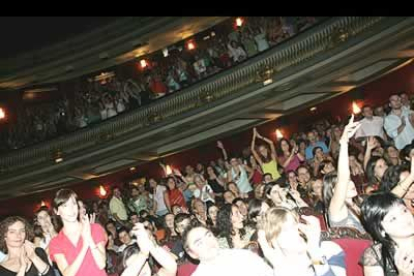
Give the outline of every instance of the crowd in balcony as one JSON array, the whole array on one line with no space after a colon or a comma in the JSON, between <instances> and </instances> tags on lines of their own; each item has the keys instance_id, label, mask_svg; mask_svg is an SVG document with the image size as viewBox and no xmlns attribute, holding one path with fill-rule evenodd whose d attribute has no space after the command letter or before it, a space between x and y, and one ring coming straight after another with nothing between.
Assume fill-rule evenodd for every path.
<instances>
[{"instance_id":1,"label":"crowd in balcony","mask_svg":"<svg viewBox=\"0 0 414 276\"><path fill-rule=\"evenodd\" d=\"M85 201L68 188L57 191L51 208L41 207L30 220L14 216L4 219L0 224L0 250L6 254L0 262L0 275L181 275L296 276L363 276L403 276L414 275L414 112L412 103L407 93L391 94L385 106L363 106L360 114L332 123L326 119L313 123L306 132L299 132L275 141L264 135L260 129L252 128L248 147L239 152L230 152L223 142L217 140L217 151L222 155L219 159L178 168L159 162L163 176L112 187L110 197Z\"/></svg>"},{"instance_id":2,"label":"crowd in balcony","mask_svg":"<svg viewBox=\"0 0 414 276\"><path fill-rule=\"evenodd\" d=\"M138 72L130 76L119 74L97 80L93 77L79 80L78 88L71 92L63 93L61 99L57 102L32 105L14 111L16 120L8 125L0 133L0 151L6 151L12 149L17 149L83 128L106 120L130 110L140 107L166 95L182 90L210 76L234 66L263 52L315 24L318 20L313 17L249 17L240 19L240 24L232 19L226 21L189 39L170 46L162 50L141 58L133 65Z\"/></svg>"}]
</instances>

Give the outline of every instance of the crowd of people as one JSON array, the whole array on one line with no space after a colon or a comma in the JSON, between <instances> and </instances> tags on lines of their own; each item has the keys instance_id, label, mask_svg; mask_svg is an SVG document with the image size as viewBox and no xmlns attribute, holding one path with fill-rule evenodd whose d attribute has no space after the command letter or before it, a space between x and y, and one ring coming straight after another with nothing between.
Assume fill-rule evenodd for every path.
<instances>
[{"instance_id":1,"label":"crowd of people","mask_svg":"<svg viewBox=\"0 0 414 276\"><path fill-rule=\"evenodd\" d=\"M332 126L326 121L312 126L307 133L295 133L288 139L270 140L254 127L250 146L239 153L228 151L222 142L217 141L217 149L223 156L206 164L188 165L182 170L160 163L165 175L159 179L150 178L135 185L113 186L109 200L82 201L72 190L62 189L57 192L51 210L44 206L35 213L32 222L18 216L7 217L0 224L0 249L4 254L0 264L0 275L172 275L194 275L283 276L287 275L310 276L350 275L355 276L414 276L414 112L407 93L391 94L387 108L364 106L358 119L353 115L344 122ZM351 258L352 245L343 245L331 237L336 233L346 233L367 242L361 252Z\"/></svg>"},{"instance_id":2,"label":"crowd of people","mask_svg":"<svg viewBox=\"0 0 414 276\"><path fill-rule=\"evenodd\" d=\"M189 49L182 41L167 48L167 57L159 51L145 57L145 67L139 65L139 72L132 75L122 74L120 70L114 69L120 74L112 75L97 81L93 78L85 78L79 81L78 89L71 92L65 91L58 103L46 103L31 105L15 112L16 122L8 125L5 131L0 132L0 151L7 151L24 147L104 121L128 110L135 109L152 101L171 93L179 91L207 77L227 69L272 47L315 24L318 20L313 17L249 17L244 19L243 25L235 28L234 19L228 20L200 34L195 35L197 41L191 40L195 49ZM137 68L136 63L132 65Z\"/></svg>"}]
</instances>

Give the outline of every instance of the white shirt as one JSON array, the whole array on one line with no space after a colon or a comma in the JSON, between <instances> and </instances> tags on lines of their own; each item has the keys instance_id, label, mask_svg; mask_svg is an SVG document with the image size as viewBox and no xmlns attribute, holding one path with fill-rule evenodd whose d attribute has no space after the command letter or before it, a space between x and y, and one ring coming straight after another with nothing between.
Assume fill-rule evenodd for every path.
<instances>
[{"instance_id":1,"label":"white shirt","mask_svg":"<svg viewBox=\"0 0 414 276\"><path fill-rule=\"evenodd\" d=\"M4 258L5 260L6 255L2 252L0 250L0 263L3 262Z\"/></svg>"},{"instance_id":2,"label":"white shirt","mask_svg":"<svg viewBox=\"0 0 414 276\"><path fill-rule=\"evenodd\" d=\"M384 128L386 132L394 141L396 147L399 151L405 146L411 143L414 138L414 129L409 121L409 115L414 112L403 107L401 117L405 117L405 121L406 125L403 130L399 135L398 132L398 128L401 124L401 118L393 113L392 110L389 115L385 117Z\"/></svg>"},{"instance_id":3,"label":"white shirt","mask_svg":"<svg viewBox=\"0 0 414 276\"><path fill-rule=\"evenodd\" d=\"M165 186L157 185L153 198L157 205L157 209L156 212L158 212L166 210L167 208L164 201L164 192L166 191L166 187Z\"/></svg>"},{"instance_id":4,"label":"white shirt","mask_svg":"<svg viewBox=\"0 0 414 276\"><path fill-rule=\"evenodd\" d=\"M357 131L355 137L356 138L361 137L374 136L378 136L382 138L384 137L383 126L384 128L384 120L382 117L374 116L370 119L365 118L360 121L361 122L361 126Z\"/></svg>"},{"instance_id":5,"label":"white shirt","mask_svg":"<svg viewBox=\"0 0 414 276\"><path fill-rule=\"evenodd\" d=\"M245 249L220 249L218 256L214 260L207 262L200 262L196 270L191 276L227 276L231 275L244 276L273 276L273 271L271 267L266 264L264 260L254 253Z\"/></svg>"},{"instance_id":6,"label":"white shirt","mask_svg":"<svg viewBox=\"0 0 414 276\"><path fill-rule=\"evenodd\" d=\"M215 201L210 195L210 193L213 193L213 191L210 185L206 184L200 191L200 189L196 189L193 193L193 196L196 198L200 198L203 202L212 201L214 204L215 202Z\"/></svg>"}]
</instances>

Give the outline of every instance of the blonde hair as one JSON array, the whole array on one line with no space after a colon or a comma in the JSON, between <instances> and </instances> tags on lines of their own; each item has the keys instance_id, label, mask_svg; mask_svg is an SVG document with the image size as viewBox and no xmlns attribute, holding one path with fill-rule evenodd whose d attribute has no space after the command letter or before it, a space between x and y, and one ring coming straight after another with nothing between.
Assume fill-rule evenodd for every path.
<instances>
[{"instance_id":1,"label":"blonde hair","mask_svg":"<svg viewBox=\"0 0 414 276\"><path fill-rule=\"evenodd\" d=\"M266 237L267 241L270 242L276 238L277 238L281 231L283 225L286 221L289 215L293 217L296 222L300 222L299 221L298 215L294 212L286 208L280 207L272 207L264 214L260 218L258 226L260 229L264 230Z\"/></svg>"}]
</instances>

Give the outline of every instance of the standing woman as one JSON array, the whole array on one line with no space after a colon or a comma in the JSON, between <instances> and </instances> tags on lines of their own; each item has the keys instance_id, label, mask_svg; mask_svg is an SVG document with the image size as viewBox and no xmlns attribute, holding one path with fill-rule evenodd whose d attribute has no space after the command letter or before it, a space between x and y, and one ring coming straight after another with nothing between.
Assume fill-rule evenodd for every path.
<instances>
[{"instance_id":1,"label":"standing woman","mask_svg":"<svg viewBox=\"0 0 414 276\"><path fill-rule=\"evenodd\" d=\"M48 262L47 255L43 249L39 248L35 248L35 245L29 241L32 237L33 233L31 227L27 221L20 217L13 216L5 219L0 223L0 251L1 251L7 254L4 260L0 264L0 275L5 276L53 276L55 275Z\"/></svg>"},{"instance_id":2,"label":"standing woman","mask_svg":"<svg viewBox=\"0 0 414 276\"><path fill-rule=\"evenodd\" d=\"M63 276L106 276L105 268L106 264L106 258L105 245L107 241L107 237L104 229L98 224L91 224L87 215L78 220L79 207L77 201L77 195L72 190L66 189L62 189L57 192L53 202L54 210L61 219L63 223L63 228L56 237L51 240L49 248L51 260L56 262Z\"/></svg>"},{"instance_id":3,"label":"standing woman","mask_svg":"<svg viewBox=\"0 0 414 276\"><path fill-rule=\"evenodd\" d=\"M253 155L261 167L263 174L270 173L272 176L272 180L276 180L280 178L280 174L277 168L277 157L275 147L272 141L262 136L258 133L256 127L253 130L253 137L251 145L251 150ZM262 145L259 148L259 153L256 152L255 148L255 144L256 138L262 139L264 141L270 146L270 152L266 146Z\"/></svg>"}]
</instances>

